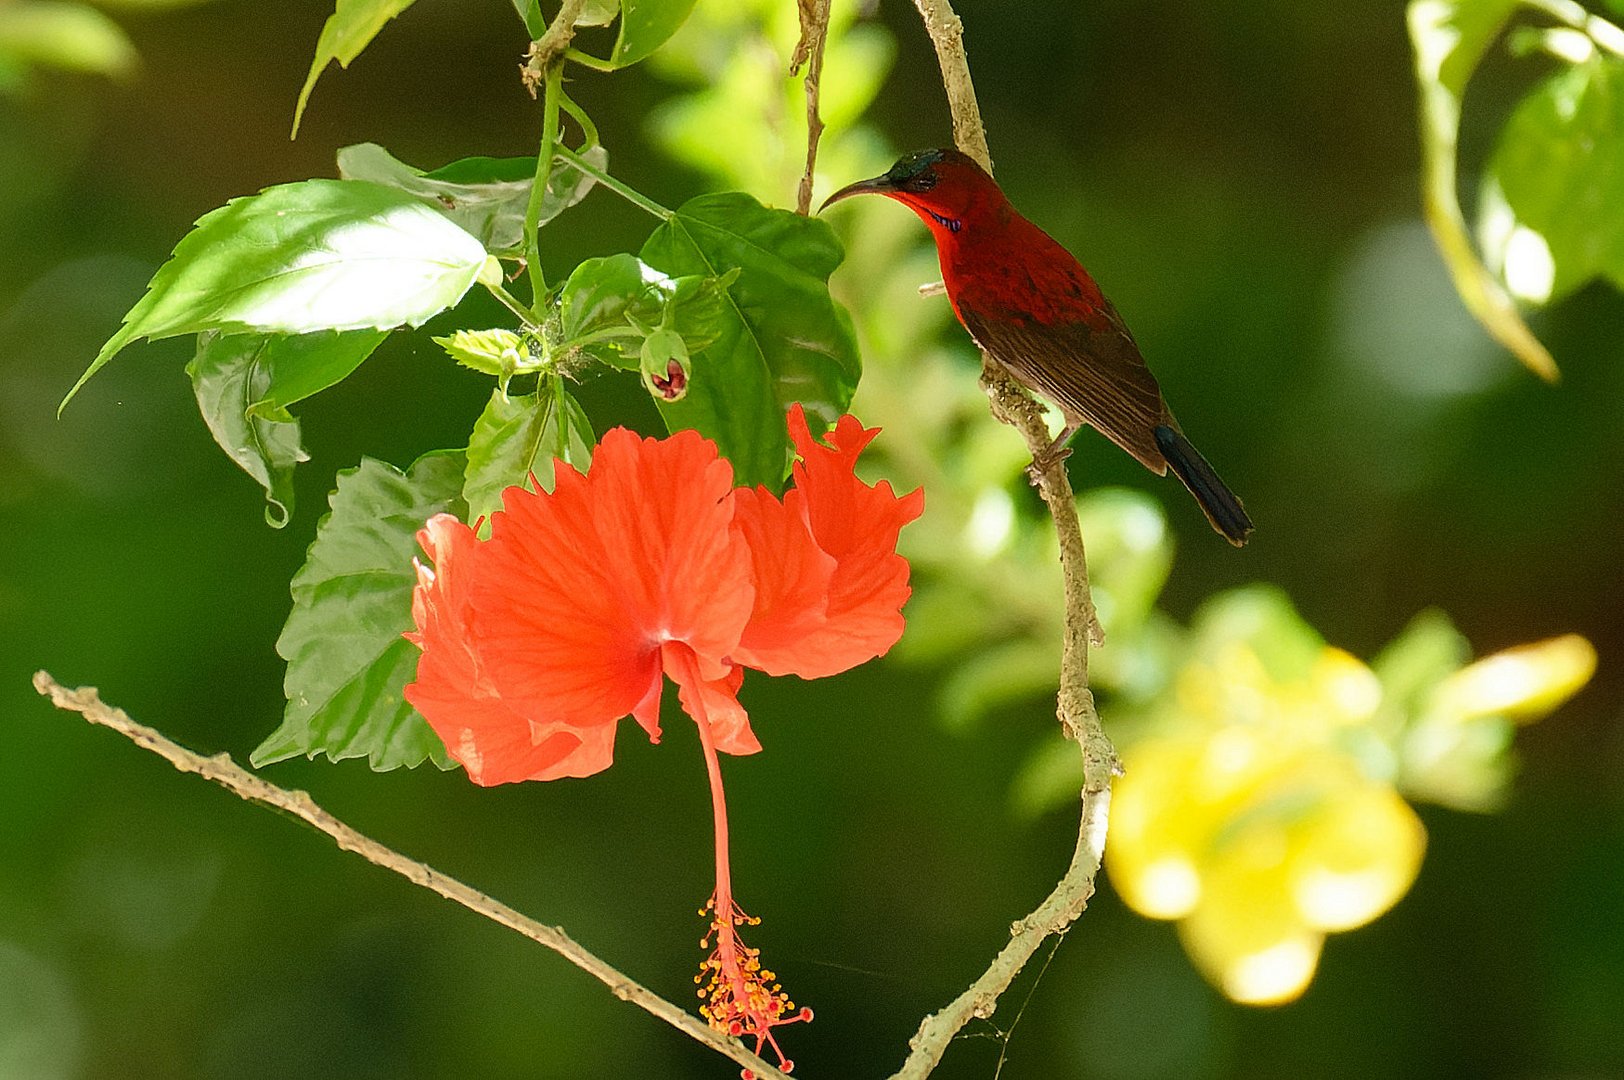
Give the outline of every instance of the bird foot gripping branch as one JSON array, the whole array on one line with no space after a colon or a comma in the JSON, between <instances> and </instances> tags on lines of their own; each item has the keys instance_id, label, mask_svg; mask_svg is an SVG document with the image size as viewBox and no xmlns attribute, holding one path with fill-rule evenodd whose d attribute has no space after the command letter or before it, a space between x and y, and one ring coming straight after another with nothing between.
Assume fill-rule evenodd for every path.
<instances>
[{"instance_id":1,"label":"bird foot gripping branch","mask_svg":"<svg viewBox=\"0 0 1624 1080\"><path fill-rule=\"evenodd\" d=\"M1195 497L1215 530L1236 546L1243 545L1254 527L1241 502L1182 434L1123 319L1082 265L1061 245L1014 209L992 178L968 156L956 150L936 149L906 155L883 175L853 183L830 195L823 207L860 193L882 194L912 208L931 230L937 245L946 291L957 316L983 351L1023 386L1057 405L1067 425L1052 447L1033 462L1034 470L1044 471L1062 459L1065 443L1082 424L1093 426L1159 476L1171 469Z\"/></svg>"}]
</instances>

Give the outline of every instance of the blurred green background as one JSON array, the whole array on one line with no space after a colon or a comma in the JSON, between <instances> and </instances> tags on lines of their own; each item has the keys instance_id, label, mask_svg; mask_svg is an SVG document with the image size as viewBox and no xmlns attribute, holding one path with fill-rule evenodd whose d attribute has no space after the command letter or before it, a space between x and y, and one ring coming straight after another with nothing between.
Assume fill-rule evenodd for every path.
<instances>
[{"instance_id":1,"label":"blurred green background","mask_svg":"<svg viewBox=\"0 0 1624 1080\"><path fill-rule=\"evenodd\" d=\"M1431 843L1414 891L1371 927L1330 939L1317 980L1296 1004L1264 1011L1229 1005L1191 970L1171 927L1124 912L1107 885L1055 955L1007 1047L1004 1078L1624 1077L1624 559L1624 299L1594 285L1534 321L1566 375L1547 388L1491 343L1460 306L1419 217L1413 80L1397 4L962 1L959 6L1000 179L1018 206L1081 255L1129 320L1185 426L1260 523L1242 553L1214 538L1186 495L1085 433L1071 467L1080 486L1134 485L1161 499L1180 544L1162 606L1180 620L1221 588L1272 581L1331 642L1366 658L1424 607L1443 607L1480 653L1572 630L1596 643L1598 676L1568 708L1518 735L1523 768L1506 809L1492 816L1422 808ZM42 666L195 748L243 758L280 719L282 666L272 647L333 474L366 453L404 466L424 449L461 444L489 389L418 334L394 336L352 380L306 404L298 512L285 531L266 529L258 490L210 442L183 374L187 342L140 345L95 379L59 422L54 407L192 220L233 196L332 170L337 146L373 140L425 168L465 155L533 153L538 111L514 78L524 40L509 4L420 0L350 68L323 77L296 144L285 133L327 4L222 2L117 12L141 58L126 82L46 71L0 102L0 508L9 527L0 589L0 1079L734 1076L732 1067L619 1002L561 960L40 702L27 679ZM973 725L947 725L940 691L966 657L883 662L819 683L752 678L744 694L767 752L726 763L741 903L765 920L752 938L818 1020L785 1033L807 1077L884 1076L895 1068L921 1015L959 992L1062 872L1076 835L1070 808L1029 819L1012 810L1011 781L1054 723L1040 694ZM674 721L659 748L628 731L613 769L588 780L477 790L459 772L369 773L363 764L286 763L268 770L367 832L553 924L673 1000L689 1001L710 867L709 812L696 738ZM709 183L654 142L647 117L677 89L649 65L613 77L579 74L571 91L599 123L615 174L671 206ZM895 36L896 60L869 118L900 149L943 144L950 135L936 64L910 4L889 0L873 16ZM650 220L599 191L543 234L549 273L641 243ZM1529 73L1505 61L1474 86L1463 141L1470 171ZM993 1019L966 1032L938 1076L991 1077L1036 965ZM598 428L651 415L618 381L581 389ZM907 400L859 396L864 422L902 428ZM866 364L904 386L911 355L869 348ZM975 374L969 348L947 336L967 386Z\"/></svg>"}]
</instances>

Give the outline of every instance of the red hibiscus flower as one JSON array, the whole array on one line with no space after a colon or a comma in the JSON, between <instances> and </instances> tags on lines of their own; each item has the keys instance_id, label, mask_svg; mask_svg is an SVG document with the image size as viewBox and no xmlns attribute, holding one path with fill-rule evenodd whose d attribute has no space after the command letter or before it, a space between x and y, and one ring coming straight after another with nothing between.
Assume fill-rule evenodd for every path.
<instances>
[{"instance_id":1,"label":"red hibiscus flower","mask_svg":"<svg viewBox=\"0 0 1624 1080\"><path fill-rule=\"evenodd\" d=\"M509 487L486 542L449 514L431 518L418 537L434 568L420 566L413 607L422 658L406 695L477 784L589 775L610 766L618 720L631 714L655 742L665 677L675 682L682 707L697 723L711 783L715 815L717 886L708 906L716 949L702 964L702 1012L715 1028L779 1050L771 1029L811 1015L796 1009L736 930L750 920L733 902L727 855L727 825L717 752L748 755L761 749L738 697L744 667L811 678L835 674L885 653L901 635L909 565L895 552L899 529L922 512L922 492L898 498L887 483L871 487L855 478L855 460L877 432L843 416L823 446L813 439L799 405L789 412L789 431L800 457L783 500L762 489L733 489L731 467L712 442L689 430L659 441L616 428L605 435L585 476L559 463L552 493Z\"/></svg>"}]
</instances>

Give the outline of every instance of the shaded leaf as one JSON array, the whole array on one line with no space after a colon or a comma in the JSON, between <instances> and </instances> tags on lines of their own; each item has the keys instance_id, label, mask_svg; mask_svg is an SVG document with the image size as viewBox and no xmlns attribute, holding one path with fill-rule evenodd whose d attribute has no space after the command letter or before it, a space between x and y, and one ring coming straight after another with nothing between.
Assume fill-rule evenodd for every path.
<instances>
[{"instance_id":1,"label":"shaded leaf","mask_svg":"<svg viewBox=\"0 0 1624 1080\"><path fill-rule=\"evenodd\" d=\"M1424 212L1462 300L1487 330L1536 374L1550 381L1558 375L1554 359L1528 328L1506 290L1481 261L1473 247L1457 197L1457 156L1461 103L1469 78L1517 5L1518 0L1410 0L1407 22L1415 54L1415 68L1420 90Z\"/></svg>"},{"instance_id":2,"label":"shaded leaf","mask_svg":"<svg viewBox=\"0 0 1624 1080\"><path fill-rule=\"evenodd\" d=\"M266 522L277 529L288 524L294 505L293 471L296 464L309 459L301 444L299 424L290 417L286 422L250 414L249 408L271 390L275 351L286 347L286 339L254 335L221 336L213 332L199 335L197 352L187 368L202 415L213 437L229 457L265 489L267 505L265 513Z\"/></svg>"},{"instance_id":3,"label":"shaded leaf","mask_svg":"<svg viewBox=\"0 0 1624 1080\"><path fill-rule=\"evenodd\" d=\"M319 331L310 334L262 338L270 343L262 355L261 363L269 372L269 382L262 396L248 405L249 415L290 421L286 407L340 382L355 370L389 336L387 331L362 330L345 332ZM254 337L261 335L232 335Z\"/></svg>"},{"instance_id":4,"label":"shaded leaf","mask_svg":"<svg viewBox=\"0 0 1624 1080\"><path fill-rule=\"evenodd\" d=\"M610 58L612 64L617 67L625 67L636 63L653 53L679 29L694 7L696 0L622 0L619 36Z\"/></svg>"},{"instance_id":5,"label":"shaded leaf","mask_svg":"<svg viewBox=\"0 0 1624 1080\"><path fill-rule=\"evenodd\" d=\"M487 260L479 242L407 194L378 184L332 180L312 180L269 188L258 195L236 199L200 219L150 281L147 291L62 402L66 405L90 377L131 341L206 331L300 334L320 330L384 330L403 324L415 326L461 300Z\"/></svg>"},{"instance_id":6,"label":"shaded leaf","mask_svg":"<svg viewBox=\"0 0 1624 1080\"><path fill-rule=\"evenodd\" d=\"M513 6L525 25L527 32L533 41L538 38L545 32L545 20L540 10L539 0L513 0Z\"/></svg>"},{"instance_id":7,"label":"shaded leaf","mask_svg":"<svg viewBox=\"0 0 1624 1080\"><path fill-rule=\"evenodd\" d=\"M696 275L715 277L736 269L739 275L728 289L716 341L693 355L693 378L686 398L660 406L671 428L695 428L716 441L734 466L739 484L765 484L777 490L787 470L787 436L783 416L790 403L801 401L814 421L830 424L844 411L860 377L861 366L850 318L829 296L828 277L844 256L831 228L823 221L765 207L743 193L719 193L691 199L653 233L640 252L644 262L673 277Z\"/></svg>"},{"instance_id":8,"label":"shaded leaf","mask_svg":"<svg viewBox=\"0 0 1624 1080\"><path fill-rule=\"evenodd\" d=\"M965 730L999 708L1053 695L1058 679L1058 649L1046 642L1029 639L1016 640L985 646L958 661L942 684L940 695L942 720L953 730Z\"/></svg>"},{"instance_id":9,"label":"shaded leaf","mask_svg":"<svg viewBox=\"0 0 1624 1080\"><path fill-rule=\"evenodd\" d=\"M1488 167L1480 214L1480 232L1488 262L1516 296L1538 304L1555 300L1602 273L1624 288L1624 63L1598 50L1584 63L1564 68L1523 99L1504 127Z\"/></svg>"},{"instance_id":10,"label":"shaded leaf","mask_svg":"<svg viewBox=\"0 0 1624 1080\"><path fill-rule=\"evenodd\" d=\"M532 475L544 491L553 489L555 460L562 460L584 473L590 463L595 437L589 419L558 376L544 378L537 394L511 397L497 389L474 426L468 448L463 493L471 523L485 518L480 532L488 536L490 514L502 508L502 491L513 485L529 486Z\"/></svg>"},{"instance_id":11,"label":"shaded leaf","mask_svg":"<svg viewBox=\"0 0 1624 1080\"><path fill-rule=\"evenodd\" d=\"M491 253L509 255L522 253L524 245L524 219L536 169L536 157L503 158L476 157L461 160L428 173L399 161L378 144L365 143L341 148L337 156L340 175L349 180L369 181L407 192L437 210L482 243ZM551 172L539 220L543 225L586 196L595 181L574 168L558 167ZM600 168L606 167L607 153L596 145L581 152L581 158Z\"/></svg>"},{"instance_id":12,"label":"shaded leaf","mask_svg":"<svg viewBox=\"0 0 1624 1080\"><path fill-rule=\"evenodd\" d=\"M411 596L414 583L415 533L431 515L444 511L460 513L464 454L442 450L420 458L406 474L373 458L339 474L329 513L322 519L303 567L292 580L293 607L277 643L277 651L289 664L284 685L288 701L282 724L251 755L256 767L302 754L312 759L320 753L335 761L364 756L375 771L432 761L441 768L453 767L441 742L403 697L403 687L415 674L419 652L401 633L412 629Z\"/></svg>"},{"instance_id":13,"label":"shaded leaf","mask_svg":"<svg viewBox=\"0 0 1624 1080\"><path fill-rule=\"evenodd\" d=\"M655 276L664 277L632 255L623 253L584 260L572 272L560 291L559 306L563 340L567 345L586 337L624 330L624 336L633 346L631 355L635 357L635 342L640 337L627 319L628 313L646 313L658 318L658 308L641 301ZM594 355L609 362L631 367L635 360L628 362L619 343L606 340L608 348L591 350Z\"/></svg>"},{"instance_id":14,"label":"shaded leaf","mask_svg":"<svg viewBox=\"0 0 1624 1080\"><path fill-rule=\"evenodd\" d=\"M291 135L296 138L302 116L315 83L330 62L335 60L345 69L363 51L384 25L410 7L414 0L336 0L334 13L325 21L307 77L298 97Z\"/></svg>"},{"instance_id":15,"label":"shaded leaf","mask_svg":"<svg viewBox=\"0 0 1624 1080\"><path fill-rule=\"evenodd\" d=\"M636 370L647 330L667 325L681 335L690 354L715 342L725 328L729 305L725 291L737 274L714 278L695 275L672 278L626 253L585 260L573 271L560 292L560 317L564 348L591 338L585 349L603 362Z\"/></svg>"},{"instance_id":16,"label":"shaded leaf","mask_svg":"<svg viewBox=\"0 0 1624 1080\"><path fill-rule=\"evenodd\" d=\"M1051 810L1066 806L1074 808L1085 781L1083 758L1075 741L1051 735L1038 744L1030 753L1017 772L1010 790L1010 808L1020 819L1032 820Z\"/></svg>"}]
</instances>

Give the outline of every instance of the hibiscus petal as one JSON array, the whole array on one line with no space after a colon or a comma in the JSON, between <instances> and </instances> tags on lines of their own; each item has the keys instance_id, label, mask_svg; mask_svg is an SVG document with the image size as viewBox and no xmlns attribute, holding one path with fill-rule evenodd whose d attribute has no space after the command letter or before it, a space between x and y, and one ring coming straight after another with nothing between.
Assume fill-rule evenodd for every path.
<instances>
[{"instance_id":1,"label":"hibiscus petal","mask_svg":"<svg viewBox=\"0 0 1624 1080\"><path fill-rule=\"evenodd\" d=\"M697 678L699 672L692 650L681 643L673 642L665 646L663 652L663 668L677 685L680 702L690 717L707 728L715 748L721 752L742 756L759 752L762 748L749 725L748 715L736 697L743 678L743 667L734 666L722 679L708 680Z\"/></svg>"},{"instance_id":2,"label":"hibiscus petal","mask_svg":"<svg viewBox=\"0 0 1624 1080\"><path fill-rule=\"evenodd\" d=\"M419 543L436 564L432 571L419 565L419 582L412 600L417 632L406 635L424 648L415 681L405 688L405 696L423 716L477 784L491 785L522 780L589 775L607 767L612 760L614 724L578 729L556 722L535 722L512 708L498 696L483 674L470 623L469 584L477 572L478 543L473 532L450 515L436 515L419 533Z\"/></svg>"},{"instance_id":3,"label":"hibiscus petal","mask_svg":"<svg viewBox=\"0 0 1624 1080\"><path fill-rule=\"evenodd\" d=\"M734 494L736 509L734 521L752 554L756 596L752 616L733 655L739 662L777 676L796 671L804 642L824 629L827 623L829 587L837 566L835 559L818 546L797 503L791 508L763 489L738 489Z\"/></svg>"},{"instance_id":4,"label":"hibiscus petal","mask_svg":"<svg viewBox=\"0 0 1624 1080\"><path fill-rule=\"evenodd\" d=\"M871 487L857 479L854 469L861 451L879 431L865 428L851 416L841 417L825 445L813 440L801 406L795 405L788 416L790 435L802 459L793 468L794 485L782 501L785 519L800 517L818 548L834 561L820 613L811 612L804 601L811 576L807 558L784 552L766 553L765 589L770 603L759 603L735 658L773 674L793 673L809 679L834 674L883 654L899 639L904 626L900 610L910 594L907 561L895 552L900 529L923 511L923 491L898 498L887 481ZM787 525L759 500L740 519L741 532L789 545ZM755 557L763 559L763 548L751 545Z\"/></svg>"},{"instance_id":5,"label":"hibiscus petal","mask_svg":"<svg viewBox=\"0 0 1624 1080\"><path fill-rule=\"evenodd\" d=\"M731 468L711 442L689 430L655 441L618 428L606 434L585 477L561 465L551 495L511 487L504 495L504 510L495 515L481 573L471 589L482 662L503 699L512 707L584 727L636 712L647 723L647 704L661 676L659 650L664 641L685 641L693 648L701 675L708 680L727 674L725 658L736 646L754 601L747 547L732 528Z\"/></svg>"}]
</instances>

